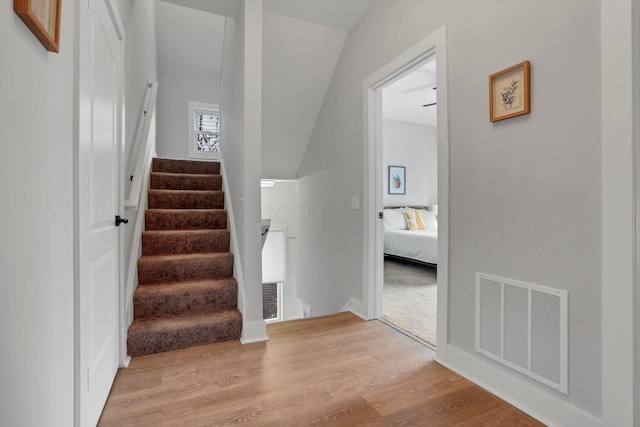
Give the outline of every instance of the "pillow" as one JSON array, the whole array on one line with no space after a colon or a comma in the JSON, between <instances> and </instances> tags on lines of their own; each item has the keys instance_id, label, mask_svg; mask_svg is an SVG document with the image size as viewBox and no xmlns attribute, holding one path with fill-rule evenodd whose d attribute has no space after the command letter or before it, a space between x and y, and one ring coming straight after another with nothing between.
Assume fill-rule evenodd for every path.
<instances>
[{"instance_id":1,"label":"pillow","mask_svg":"<svg viewBox=\"0 0 640 427\"><path fill-rule=\"evenodd\" d=\"M407 230L407 223L405 217L401 211L397 209L383 209L383 222L384 230Z\"/></svg>"},{"instance_id":2,"label":"pillow","mask_svg":"<svg viewBox=\"0 0 640 427\"><path fill-rule=\"evenodd\" d=\"M420 214L417 210L413 209L404 210L404 215L406 219L409 230L422 230L427 229L422 219Z\"/></svg>"},{"instance_id":3,"label":"pillow","mask_svg":"<svg viewBox=\"0 0 640 427\"><path fill-rule=\"evenodd\" d=\"M436 229L438 228L436 215L432 211L428 211L421 208L418 212L421 217L426 229Z\"/></svg>"}]
</instances>

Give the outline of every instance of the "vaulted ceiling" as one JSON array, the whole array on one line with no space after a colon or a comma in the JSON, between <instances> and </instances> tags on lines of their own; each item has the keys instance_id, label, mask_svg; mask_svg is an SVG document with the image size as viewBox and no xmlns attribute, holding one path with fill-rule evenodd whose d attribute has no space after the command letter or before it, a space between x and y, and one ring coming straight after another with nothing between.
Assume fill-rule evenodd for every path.
<instances>
[{"instance_id":1,"label":"vaulted ceiling","mask_svg":"<svg viewBox=\"0 0 640 427\"><path fill-rule=\"evenodd\" d=\"M306 150L347 34L378 0L264 0L263 27L263 85L262 178L288 179L295 178ZM212 75L212 83L218 84L224 27L224 17L235 17L239 0L158 0L158 65L193 63L207 68ZM197 46L207 46L206 52L193 48Z\"/></svg>"}]
</instances>

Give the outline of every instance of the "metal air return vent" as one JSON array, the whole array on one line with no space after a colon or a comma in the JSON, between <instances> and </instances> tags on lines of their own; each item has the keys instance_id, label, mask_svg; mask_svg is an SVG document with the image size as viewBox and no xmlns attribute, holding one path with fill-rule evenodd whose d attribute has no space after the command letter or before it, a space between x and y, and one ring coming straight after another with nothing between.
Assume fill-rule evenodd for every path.
<instances>
[{"instance_id":1,"label":"metal air return vent","mask_svg":"<svg viewBox=\"0 0 640 427\"><path fill-rule=\"evenodd\" d=\"M475 346L476 351L566 394L568 393L568 292L477 272L476 277L476 323Z\"/></svg>"}]
</instances>

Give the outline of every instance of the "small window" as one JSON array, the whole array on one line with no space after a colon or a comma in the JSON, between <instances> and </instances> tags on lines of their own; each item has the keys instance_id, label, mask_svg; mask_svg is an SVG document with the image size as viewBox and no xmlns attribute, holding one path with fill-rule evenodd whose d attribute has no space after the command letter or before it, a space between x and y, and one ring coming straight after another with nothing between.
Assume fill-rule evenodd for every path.
<instances>
[{"instance_id":1,"label":"small window","mask_svg":"<svg viewBox=\"0 0 640 427\"><path fill-rule=\"evenodd\" d=\"M196 109L195 116L195 135L196 151L201 152L219 152L219 115L217 111Z\"/></svg>"},{"instance_id":2,"label":"small window","mask_svg":"<svg viewBox=\"0 0 640 427\"><path fill-rule=\"evenodd\" d=\"M194 102L189 102L189 121L190 125L189 134L189 157L202 158L218 158L220 139L220 118L218 105Z\"/></svg>"}]
</instances>

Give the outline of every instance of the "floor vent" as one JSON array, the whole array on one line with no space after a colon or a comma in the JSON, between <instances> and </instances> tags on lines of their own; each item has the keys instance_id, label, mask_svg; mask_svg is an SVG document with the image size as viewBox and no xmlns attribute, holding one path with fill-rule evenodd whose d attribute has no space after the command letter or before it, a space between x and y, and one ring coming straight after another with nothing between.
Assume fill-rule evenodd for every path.
<instances>
[{"instance_id":1,"label":"floor vent","mask_svg":"<svg viewBox=\"0 0 640 427\"><path fill-rule=\"evenodd\" d=\"M475 343L476 351L566 394L568 393L568 292L513 280L476 272L476 330Z\"/></svg>"}]
</instances>

